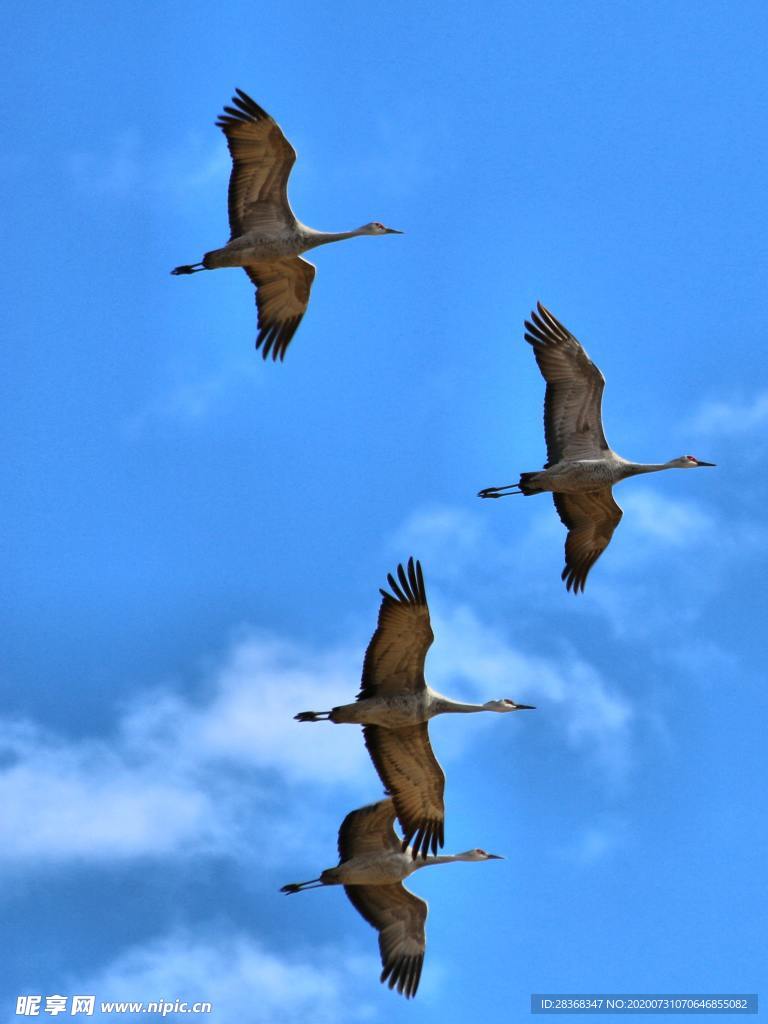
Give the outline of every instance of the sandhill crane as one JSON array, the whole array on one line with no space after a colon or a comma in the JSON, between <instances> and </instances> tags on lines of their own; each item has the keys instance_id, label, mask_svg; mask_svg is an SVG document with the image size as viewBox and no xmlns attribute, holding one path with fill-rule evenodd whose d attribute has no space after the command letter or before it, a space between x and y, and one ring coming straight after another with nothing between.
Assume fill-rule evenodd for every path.
<instances>
[{"instance_id":1,"label":"sandhill crane","mask_svg":"<svg viewBox=\"0 0 768 1024\"><path fill-rule=\"evenodd\" d=\"M576 338L539 302L538 313L532 311L531 322L525 320L525 338L533 348L540 371L547 382L544 419L548 461L542 471L520 473L519 483L482 489L478 497L497 498L516 493L526 495L551 491L559 517L568 530L565 546L565 566L561 575L568 591L583 591L589 570L608 545L623 513L612 494L612 486L630 476L676 468L684 469L714 466L688 454L661 464L633 463L622 458L609 447L602 426L601 405L605 379Z\"/></svg>"},{"instance_id":2,"label":"sandhill crane","mask_svg":"<svg viewBox=\"0 0 768 1024\"><path fill-rule=\"evenodd\" d=\"M404 835L403 849L413 840L414 854L426 857L430 846L434 854L444 841L444 774L432 751L427 723L433 716L444 713L509 712L534 708L508 699L492 700L482 705L453 701L428 687L424 678L425 657L433 638L421 565L410 558L407 573L401 564L397 569L399 584L390 573L387 578L394 595L383 590L377 626L365 654L361 688L355 703L338 706L327 712L304 711L294 717L301 722L328 720L335 723L362 724L366 746L387 793L392 796Z\"/></svg>"},{"instance_id":3,"label":"sandhill crane","mask_svg":"<svg viewBox=\"0 0 768 1024\"><path fill-rule=\"evenodd\" d=\"M275 121L242 90L237 89L232 101L235 107L226 105L216 124L226 135L233 164L229 186L228 202L231 237L226 246L206 253L200 263L175 267L171 274L183 275L224 267L242 267L257 288L258 329L256 348L262 348L263 358L283 359L287 348L306 310L315 273L314 265L301 258L300 254L320 245L362 235L402 234L375 221L351 231L336 233L319 232L306 226L296 219L287 197L287 182L297 154Z\"/></svg>"},{"instance_id":4,"label":"sandhill crane","mask_svg":"<svg viewBox=\"0 0 768 1024\"><path fill-rule=\"evenodd\" d=\"M345 818L338 833L339 866L324 870L317 879L282 886L281 893L292 894L307 889L341 884L354 907L378 931L382 966L381 980L408 998L416 995L422 970L425 947L425 925L428 909L427 903L402 886L402 880L418 869L430 865L462 861L473 862L504 858L478 848L457 854L430 857L420 861L413 857L410 849L404 849L394 830L395 811L391 798L350 812Z\"/></svg>"}]
</instances>

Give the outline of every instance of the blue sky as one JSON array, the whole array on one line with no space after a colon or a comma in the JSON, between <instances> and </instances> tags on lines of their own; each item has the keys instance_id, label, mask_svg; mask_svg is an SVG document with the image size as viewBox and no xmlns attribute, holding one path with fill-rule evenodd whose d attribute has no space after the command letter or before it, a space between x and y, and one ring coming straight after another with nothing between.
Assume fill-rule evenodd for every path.
<instances>
[{"instance_id":1,"label":"blue sky","mask_svg":"<svg viewBox=\"0 0 768 1024\"><path fill-rule=\"evenodd\" d=\"M207 4L11 4L4 17L4 262L6 344L2 358L4 602L0 723L0 888L5 926L1 1020L13 1020L16 994L94 992L99 999L210 998L217 1022L432 1021L523 1020L531 991L757 992L765 981L765 626L766 290L766 10L764 4L541 2L462 4ZM284 900L277 888L333 864L340 819L382 792L355 729L299 726L291 715L352 699L386 573L411 554L422 559L437 638L426 665L432 685L462 699L509 697L538 706L533 715L435 721L432 742L448 774L446 851L482 846L508 859L420 872L409 884L430 902L427 959L415 1006L379 987L375 935L337 890ZM719 468L630 481L616 492L626 517L578 599L561 586L563 531L547 498L480 503L475 492L543 464L542 383L521 324L539 298L580 338L605 374L607 438L625 457L657 462L690 452ZM255 306L246 276L233 270L178 280L168 270L226 241L227 149L212 122L238 85L277 118L299 153L289 194L299 217L318 229L343 230L376 218L406 232L402 237L359 239L318 251L313 301L283 365L265 365L254 352Z\"/></svg>"}]
</instances>

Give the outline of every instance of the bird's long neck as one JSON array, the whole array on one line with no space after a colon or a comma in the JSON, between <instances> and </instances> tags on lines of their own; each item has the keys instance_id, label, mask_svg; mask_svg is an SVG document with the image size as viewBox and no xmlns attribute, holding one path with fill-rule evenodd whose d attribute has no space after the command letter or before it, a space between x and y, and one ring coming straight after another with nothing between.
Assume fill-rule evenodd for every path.
<instances>
[{"instance_id":1,"label":"bird's long neck","mask_svg":"<svg viewBox=\"0 0 768 1024\"><path fill-rule=\"evenodd\" d=\"M355 229L351 231L336 233L316 231L312 229L305 229L305 239L307 243L307 248L313 248L322 245L358 236L363 233L361 229Z\"/></svg>"},{"instance_id":2,"label":"bird's long neck","mask_svg":"<svg viewBox=\"0 0 768 1024\"><path fill-rule=\"evenodd\" d=\"M466 855L462 853L458 854L452 855L431 855L417 864L418 868L440 864L451 863L465 859Z\"/></svg>"},{"instance_id":3,"label":"bird's long neck","mask_svg":"<svg viewBox=\"0 0 768 1024\"><path fill-rule=\"evenodd\" d=\"M635 475L660 471L672 468L669 463L659 464L650 464L628 463L624 470L623 476L627 477Z\"/></svg>"},{"instance_id":4,"label":"bird's long neck","mask_svg":"<svg viewBox=\"0 0 768 1024\"><path fill-rule=\"evenodd\" d=\"M472 713L490 710L486 705L459 702L447 698L440 695L436 695L432 702L432 708L433 714L450 713Z\"/></svg>"}]
</instances>

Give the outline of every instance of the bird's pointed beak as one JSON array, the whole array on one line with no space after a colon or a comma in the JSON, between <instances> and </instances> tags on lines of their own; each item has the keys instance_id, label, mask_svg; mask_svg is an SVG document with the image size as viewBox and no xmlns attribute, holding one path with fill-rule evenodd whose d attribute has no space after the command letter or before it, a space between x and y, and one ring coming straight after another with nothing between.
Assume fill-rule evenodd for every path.
<instances>
[{"instance_id":1,"label":"bird's pointed beak","mask_svg":"<svg viewBox=\"0 0 768 1024\"><path fill-rule=\"evenodd\" d=\"M697 466L704 467L715 467L717 464L712 463L699 460L697 460Z\"/></svg>"},{"instance_id":2,"label":"bird's pointed beak","mask_svg":"<svg viewBox=\"0 0 768 1024\"><path fill-rule=\"evenodd\" d=\"M535 710L536 706L525 705L521 704L516 704L515 710Z\"/></svg>"},{"instance_id":3,"label":"bird's pointed beak","mask_svg":"<svg viewBox=\"0 0 768 1024\"><path fill-rule=\"evenodd\" d=\"M489 859L506 859L504 856L500 855L488 854L487 857Z\"/></svg>"},{"instance_id":4,"label":"bird's pointed beak","mask_svg":"<svg viewBox=\"0 0 768 1024\"><path fill-rule=\"evenodd\" d=\"M404 232L395 229L387 228L385 233L398 234L404 234Z\"/></svg>"}]
</instances>

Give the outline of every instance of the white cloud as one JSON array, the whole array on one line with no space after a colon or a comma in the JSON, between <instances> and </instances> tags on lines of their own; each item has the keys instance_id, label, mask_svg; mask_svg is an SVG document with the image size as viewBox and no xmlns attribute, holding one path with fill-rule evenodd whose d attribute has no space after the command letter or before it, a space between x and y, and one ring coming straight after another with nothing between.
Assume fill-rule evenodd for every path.
<instances>
[{"instance_id":1,"label":"white cloud","mask_svg":"<svg viewBox=\"0 0 768 1024\"><path fill-rule=\"evenodd\" d=\"M763 524L736 514L732 508L724 513L714 505L706 508L696 501L673 499L647 487L631 488L631 483L616 496L626 513L610 547L596 567L588 583L591 606L597 606L617 636L657 636L653 650L659 650L659 637L671 640L676 630L691 627L713 601L739 565L750 559L762 559L768 533Z\"/></svg>"},{"instance_id":2,"label":"white cloud","mask_svg":"<svg viewBox=\"0 0 768 1024\"><path fill-rule=\"evenodd\" d=\"M482 507L475 511L447 506L432 507L415 512L395 535L392 548L395 552L414 551L443 580L450 582L461 578L466 584L468 575L490 577L510 587L524 580L528 594L544 600L560 585L555 575L550 579L543 575L552 572L552 563L561 568L566 533L548 496L543 494L521 509L517 521L509 515L490 517ZM671 498L651 488L633 485L631 481L616 490L616 498L626 513L611 546L601 559L589 581L590 591L601 576L623 570L626 566L655 557L656 548L685 548L716 532L717 520L694 500Z\"/></svg>"},{"instance_id":3,"label":"white cloud","mask_svg":"<svg viewBox=\"0 0 768 1024\"><path fill-rule=\"evenodd\" d=\"M568 844L560 850L563 858L576 863L584 867L590 867L606 860L619 850L624 841L624 833L625 829L623 823L615 822L589 826L584 829Z\"/></svg>"},{"instance_id":4,"label":"white cloud","mask_svg":"<svg viewBox=\"0 0 768 1024\"><path fill-rule=\"evenodd\" d=\"M520 703L536 703L538 713L551 716L554 728L564 733L571 747L598 761L616 776L622 776L628 767L634 711L630 702L620 691L605 681L595 669L572 652L557 657L528 654L516 648L497 630L484 625L469 607L461 606L433 617L437 639L430 655L431 681L437 690L446 689L451 696L458 696L469 687L479 701L508 697Z\"/></svg>"},{"instance_id":5,"label":"white cloud","mask_svg":"<svg viewBox=\"0 0 768 1024\"><path fill-rule=\"evenodd\" d=\"M223 664L215 670L213 700L203 708L186 712L178 740L190 756L200 756L212 761L230 761L278 771L289 783L310 780L339 783L348 781L366 763L367 755L355 727L299 724L292 717L301 710L329 710L333 705L354 701L361 669L362 653L356 648L315 652L259 634L245 632L232 647Z\"/></svg>"},{"instance_id":6,"label":"white cloud","mask_svg":"<svg viewBox=\"0 0 768 1024\"><path fill-rule=\"evenodd\" d=\"M141 132L136 128L130 128L108 140L97 150L79 150L70 154L66 162L71 179L77 188L83 191L124 196L138 191L177 196L208 186L212 181L220 180L225 184L231 159L222 140L196 135L178 143L175 148L151 150Z\"/></svg>"},{"instance_id":7,"label":"white cloud","mask_svg":"<svg viewBox=\"0 0 768 1024\"><path fill-rule=\"evenodd\" d=\"M161 1001L211 1002L212 1014L169 1014L163 1018L169 1021L247 1021L251 1024L296 1024L310 1019L314 1024L333 1024L340 1020L363 1021L377 1019L373 1005L364 998L379 970L375 957L352 955L332 946L289 957L279 956L246 934L227 934L213 938L177 932L125 951L106 967L88 977L77 978L70 983L70 993L95 994L97 1007L102 1001L142 1002ZM119 1019L129 1021L150 1019L147 1014L123 1013ZM95 1018L115 1017L95 1012Z\"/></svg>"},{"instance_id":8,"label":"white cloud","mask_svg":"<svg viewBox=\"0 0 768 1024\"><path fill-rule=\"evenodd\" d=\"M185 369L185 379L177 379L167 384L162 395L150 400L124 421L122 427L124 436L131 439L141 435L155 424L169 421L186 425L197 423L227 402L231 403L240 397L239 392L251 403L257 394L266 388L266 377L259 373L260 367L254 359L252 350L217 367L214 372L204 373L194 377ZM254 337L256 326L254 314Z\"/></svg>"},{"instance_id":9,"label":"white cloud","mask_svg":"<svg viewBox=\"0 0 768 1024\"><path fill-rule=\"evenodd\" d=\"M359 652L315 653L247 632L235 641L221 664L211 672L209 700L197 703L166 691L145 691L120 717L113 735L103 739L66 740L28 723L0 720L0 861L24 862L33 854L37 863L75 859L99 860L212 851L246 856L245 821L270 803L269 773L278 773L287 783L342 784L363 798L378 791L367 769L367 754L356 729L301 725L292 719L297 710L324 710L353 696L359 669ZM278 826L269 832L276 846L296 846L310 822L287 831Z\"/></svg>"},{"instance_id":10,"label":"white cloud","mask_svg":"<svg viewBox=\"0 0 768 1024\"><path fill-rule=\"evenodd\" d=\"M490 541L485 522L483 518L464 509L448 506L435 506L416 511L394 535L388 547L400 558L402 552L416 552L424 564L439 566L442 578L458 576L467 562L476 561L481 551Z\"/></svg>"},{"instance_id":11,"label":"white cloud","mask_svg":"<svg viewBox=\"0 0 768 1024\"><path fill-rule=\"evenodd\" d=\"M0 859L22 861L33 854L39 860L76 858L99 859L103 858L126 859L138 854L161 855L191 841L196 847L216 845L220 837L221 822L215 813L210 794L190 784L174 770L157 771L157 762L132 762L121 749L99 740L67 743L30 725L4 722L0 726L0 755L5 765L0 775L0 803L4 809L0 822Z\"/></svg>"},{"instance_id":12,"label":"white cloud","mask_svg":"<svg viewBox=\"0 0 768 1024\"><path fill-rule=\"evenodd\" d=\"M0 861L19 862L34 856L37 863L75 859L104 860L216 852L247 859L250 855L247 837L256 822L270 836L259 856L270 861L270 844L283 851L312 845L312 815L305 812L289 827L280 824L292 816L272 811L275 778L299 794L305 806L307 787L344 787L353 806L375 796L381 790L356 727L297 723L292 717L300 710L323 710L354 700L367 634L348 646L316 651L244 629L205 680L206 698L193 700L167 690L145 690L119 717L112 737L68 741L29 724L0 721L0 801L5 811L0 819ZM460 698L466 692L483 700L506 695L534 704L541 700L557 711L551 720L573 749L620 772L626 764L632 718L630 703L583 660L569 654L559 658L532 656L512 645L499 630L483 624L471 607L451 605L436 592L433 610L437 637L427 667L434 686ZM475 728L463 731L462 745L478 736ZM459 757L462 747L446 750L449 759ZM291 802L295 797L283 789L281 800Z\"/></svg>"},{"instance_id":13,"label":"white cloud","mask_svg":"<svg viewBox=\"0 0 768 1024\"><path fill-rule=\"evenodd\" d=\"M628 489L617 496L625 512L625 517L619 529L626 528L649 542L659 542L666 545L683 546L699 542L704 535L713 533L715 525L713 518L698 506L694 501L672 499L653 490L638 488ZM637 554L637 548L629 548Z\"/></svg>"},{"instance_id":14,"label":"white cloud","mask_svg":"<svg viewBox=\"0 0 768 1024\"><path fill-rule=\"evenodd\" d=\"M752 398L739 401L712 401L703 405L692 421L691 425L693 429L709 434L726 435L742 434L757 430L768 423L768 391L763 391Z\"/></svg>"}]
</instances>

